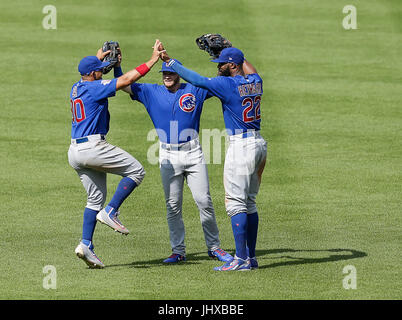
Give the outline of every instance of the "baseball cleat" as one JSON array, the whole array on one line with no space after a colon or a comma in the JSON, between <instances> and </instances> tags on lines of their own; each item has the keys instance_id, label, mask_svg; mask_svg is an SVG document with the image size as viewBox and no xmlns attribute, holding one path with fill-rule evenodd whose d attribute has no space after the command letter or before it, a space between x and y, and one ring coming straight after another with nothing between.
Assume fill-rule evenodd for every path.
<instances>
[{"instance_id":1,"label":"baseball cleat","mask_svg":"<svg viewBox=\"0 0 402 320\"><path fill-rule=\"evenodd\" d=\"M228 262L223 265L219 267L215 267L214 270L217 271L250 271L251 269L250 263L248 260L244 260L236 256L235 256L233 260L230 262Z\"/></svg>"},{"instance_id":2,"label":"baseball cleat","mask_svg":"<svg viewBox=\"0 0 402 320\"><path fill-rule=\"evenodd\" d=\"M81 241L80 244L76 247L75 251L76 255L86 263L91 269L96 268L104 268L105 266L96 255L93 250L93 248L92 243L89 247L84 244Z\"/></svg>"},{"instance_id":3,"label":"baseball cleat","mask_svg":"<svg viewBox=\"0 0 402 320\"><path fill-rule=\"evenodd\" d=\"M218 258L220 261L225 262L230 262L233 260L233 256L226 252L222 249L220 248L218 248L214 250L208 250L208 253L209 257L213 258Z\"/></svg>"},{"instance_id":4,"label":"baseball cleat","mask_svg":"<svg viewBox=\"0 0 402 320\"><path fill-rule=\"evenodd\" d=\"M100 222L108 226L113 229L117 232L119 232L125 235L129 235L129 230L124 226L118 218L119 213L121 212L117 211L113 213L112 210L108 213L106 211L104 207L98 214L97 213L96 219Z\"/></svg>"},{"instance_id":5,"label":"baseball cleat","mask_svg":"<svg viewBox=\"0 0 402 320\"><path fill-rule=\"evenodd\" d=\"M177 263L181 261L186 261L186 260L185 256L177 254L172 254L172 255L168 257L168 258L163 261L163 263Z\"/></svg>"},{"instance_id":6,"label":"baseball cleat","mask_svg":"<svg viewBox=\"0 0 402 320\"><path fill-rule=\"evenodd\" d=\"M258 263L256 257L251 257L253 258L249 258L250 265L251 269L257 269L258 267Z\"/></svg>"}]
</instances>

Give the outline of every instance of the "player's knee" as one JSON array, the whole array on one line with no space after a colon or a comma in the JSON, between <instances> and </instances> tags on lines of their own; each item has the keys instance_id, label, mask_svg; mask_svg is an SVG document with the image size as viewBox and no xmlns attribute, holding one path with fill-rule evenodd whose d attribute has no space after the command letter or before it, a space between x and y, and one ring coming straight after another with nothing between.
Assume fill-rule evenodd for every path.
<instances>
[{"instance_id":1,"label":"player's knee","mask_svg":"<svg viewBox=\"0 0 402 320\"><path fill-rule=\"evenodd\" d=\"M212 207L212 203L211 196L207 194L196 194L198 195L194 196L194 199L197 205L200 210L204 210Z\"/></svg>"},{"instance_id":2,"label":"player's knee","mask_svg":"<svg viewBox=\"0 0 402 320\"><path fill-rule=\"evenodd\" d=\"M247 206L246 202L241 200L242 199L235 199L226 197L225 201L225 205L226 211L229 217L231 217L237 214L237 213L246 212L247 212Z\"/></svg>"},{"instance_id":3,"label":"player's knee","mask_svg":"<svg viewBox=\"0 0 402 320\"><path fill-rule=\"evenodd\" d=\"M91 196L90 195L87 199L87 203L86 207L93 210L99 211L102 209L106 199L106 194L102 193L98 193L98 194Z\"/></svg>"},{"instance_id":4,"label":"player's knee","mask_svg":"<svg viewBox=\"0 0 402 320\"><path fill-rule=\"evenodd\" d=\"M144 178L146 173L145 169L141 166L128 175L127 177L131 178L137 185L137 186L141 184Z\"/></svg>"},{"instance_id":5,"label":"player's knee","mask_svg":"<svg viewBox=\"0 0 402 320\"><path fill-rule=\"evenodd\" d=\"M167 214L168 219L170 218L168 217L173 217L177 215L181 214L182 206L181 200L177 198L170 198L166 200L166 204Z\"/></svg>"},{"instance_id":6,"label":"player's knee","mask_svg":"<svg viewBox=\"0 0 402 320\"><path fill-rule=\"evenodd\" d=\"M248 202L247 205L247 212L251 214L257 212L257 207L255 202Z\"/></svg>"},{"instance_id":7,"label":"player's knee","mask_svg":"<svg viewBox=\"0 0 402 320\"><path fill-rule=\"evenodd\" d=\"M141 168L138 172L137 175L137 179L141 181L139 182L142 182L146 174L146 172L144 168L142 166Z\"/></svg>"}]
</instances>

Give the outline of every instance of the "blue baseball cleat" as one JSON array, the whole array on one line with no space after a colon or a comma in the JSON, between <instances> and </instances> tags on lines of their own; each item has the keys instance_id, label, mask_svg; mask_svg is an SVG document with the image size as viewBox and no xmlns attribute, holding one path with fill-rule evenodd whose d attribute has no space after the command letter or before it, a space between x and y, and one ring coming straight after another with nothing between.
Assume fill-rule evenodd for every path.
<instances>
[{"instance_id":1,"label":"blue baseball cleat","mask_svg":"<svg viewBox=\"0 0 402 320\"><path fill-rule=\"evenodd\" d=\"M226 252L222 249L220 248L218 248L214 250L208 250L208 253L209 257L213 258L218 258L220 261L225 262L230 262L233 260L233 256Z\"/></svg>"},{"instance_id":2,"label":"blue baseball cleat","mask_svg":"<svg viewBox=\"0 0 402 320\"><path fill-rule=\"evenodd\" d=\"M256 257L251 257L253 258L249 258L250 265L251 269L257 269L258 267L258 263Z\"/></svg>"},{"instance_id":3,"label":"blue baseball cleat","mask_svg":"<svg viewBox=\"0 0 402 320\"><path fill-rule=\"evenodd\" d=\"M185 256L177 254L172 254L172 255L168 257L168 258L163 261L163 263L177 263L182 261L186 261L186 260Z\"/></svg>"},{"instance_id":4,"label":"blue baseball cleat","mask_svg":"<svg viewBox=\"0 0 402 320\"><path fill-rule=\"evenodd\" d=\"M223 266L217 267L214 268L215 271L250 271L251 269L250 263L249 260L244 260L236 256L235 256L233 260L230 262L225 263Z\"/></svg>"}]
</instances>

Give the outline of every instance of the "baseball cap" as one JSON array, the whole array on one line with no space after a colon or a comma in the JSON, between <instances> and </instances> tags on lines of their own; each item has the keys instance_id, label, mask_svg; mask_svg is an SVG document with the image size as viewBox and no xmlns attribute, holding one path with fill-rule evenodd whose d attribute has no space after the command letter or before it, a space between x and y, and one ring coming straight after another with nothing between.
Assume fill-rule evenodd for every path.
<instances>
[{"instance_id":1,"label":"baseball cap","mask_svg":"<svg viewBox=\"0 0 402 320\"><path fill-rule=\"evenodd\" d=\"M233 47L229 47L222 50L218 58L213 60L211 60L211 62L222 63L234 63L238 65L241 65L244 61L244 56L241 50L238 49Z\"/></svg>"},{"instance_id":2,"label":"baseball cap","mask_svg":"<svg viewBox=\"0 0 402 320\"><path fill-rule=\"evenodd\" d=\"M110 64L111 63L107 61L103 62L100 60L95 56L85 56L80 62L78 66L78 70L81 75L84 75L89 74L93 71L102 71L102 69Z\"/></svg>"},{"instance_id":3,"label":"baseball cap","mask_svg":"<svg viewBox=\"0 0 402 320\"><path fill-rule=\"evenodd\" d=\"M159 72L164 72L164 71L176 73L176 71L175 71L164 62L163 61L162 68ZM174 59L176 62L177 63L181 65L183 64L179 61L175 59Z\"/></svg>"}]
</instances>

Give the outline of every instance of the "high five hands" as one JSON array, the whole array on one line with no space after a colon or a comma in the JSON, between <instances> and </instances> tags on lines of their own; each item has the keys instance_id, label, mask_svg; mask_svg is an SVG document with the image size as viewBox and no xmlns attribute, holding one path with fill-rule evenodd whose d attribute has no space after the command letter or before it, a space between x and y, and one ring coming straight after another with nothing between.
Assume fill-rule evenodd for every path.
<instances>
[{"instance_id":1,"label":"high five hands","mask_svg":"<svg viewBox=\"0 0 402 320\"><path fill-rule=\"evenodd\" d=\"M158 60L165 51L162 44L159 39L156 39L154 46L151 48L153 48L152 59L154 59Z\"/></svg>"},{"instance_id":2,"label":"high five hands","mask_svg":"<svg viewBox=\"0 0 402 320\"><path fill-rule=\"evenodd\" d=\"M162 43L163 42L159 42L158 47L159 53L160 51L160 55L161 61L162 59L165 63L166 62L170 60L170 58L167 53Z\"/></svg>"}]
</instances>

